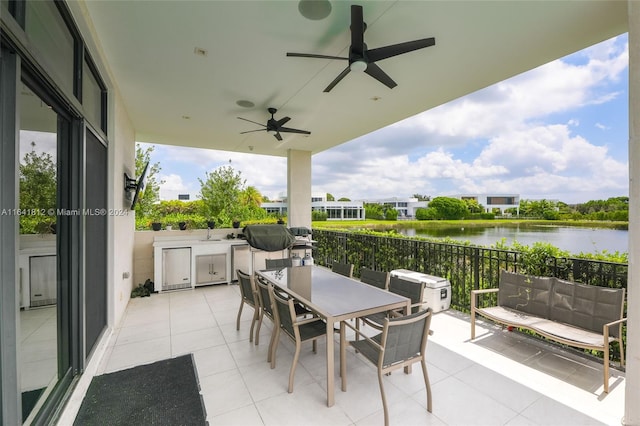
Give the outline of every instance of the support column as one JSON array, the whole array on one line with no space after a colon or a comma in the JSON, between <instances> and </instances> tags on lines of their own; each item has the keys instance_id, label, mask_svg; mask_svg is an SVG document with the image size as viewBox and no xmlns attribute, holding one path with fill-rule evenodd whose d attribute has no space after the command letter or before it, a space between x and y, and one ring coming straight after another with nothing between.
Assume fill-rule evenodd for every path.
<instances>
[{"instance_id":1,"label":"support column","mask_svg":"<svg viewBox=\"0 0 640 426\"><path fill-rule=\"evenodd\" d=\"M629 260L627 303L627 344L626 351L627 357L625 391L625 410L622 422L626 425L640 425L640 364L640 115L640 4L635 1L628 1L629 53L629 190Z\"/></svg>"},{"instance_id":2,"label":"support column","mask_svg":"<svg viewBox=\"0 0 640 426\"><path fill-rule=\"evenodd\" d=\"M288 227L306 227L311 229L311 200L312 196L311 189L311 151L288 150L287 173L287 183Z\"/></svg>"}]
</instances>

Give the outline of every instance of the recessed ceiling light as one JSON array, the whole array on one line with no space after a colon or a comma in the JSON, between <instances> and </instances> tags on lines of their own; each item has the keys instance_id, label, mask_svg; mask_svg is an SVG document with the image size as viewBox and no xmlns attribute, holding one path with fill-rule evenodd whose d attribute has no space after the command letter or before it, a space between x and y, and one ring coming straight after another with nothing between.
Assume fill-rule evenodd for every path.
<instances>
[{"instance_id":1,"label":"recessed ceiling light","mask_svg":"<svg viewBox=\"0 0 640 426\"><path fill-rule=\"evenodd\" d=\"M207 56L208 52L207 50L202 48L196 47L194 49L194 54L198 56Z\"/></svg>"},{"instance_id":2,"label":"recessed ceiling light","mask_svg":"<svg viewBox=\"0 0 640 426\"><path fill-rule=\"evenodd\" d=\"M300 0L298 6L299 12L306 18L312 20L321 20L327 17L331 12L332 7L330 2L327 0Z\"/></svg>"},{"instance_id":3,"label":"recessed ceiling light","mask_svg":"<svg viewBox=\"0 0 640 426\"><path fill-rule=\"evenodd\" d=\"M245 108L251 108L255 106L256 105L252 102L247 100L239 100L235 103L239 106Z\"/></svg>"}]
</instances>

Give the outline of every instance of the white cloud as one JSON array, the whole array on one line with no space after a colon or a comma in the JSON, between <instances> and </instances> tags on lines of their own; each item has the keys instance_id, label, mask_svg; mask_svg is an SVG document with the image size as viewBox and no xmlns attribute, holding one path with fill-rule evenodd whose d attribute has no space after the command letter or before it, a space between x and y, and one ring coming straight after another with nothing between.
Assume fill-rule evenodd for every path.
<instances>
[{"instance_id":1,"label":"white cloud","mask_svg":"<svg viewBox=\"0 0 640 426\"><path fill-rule=\"evenodd\" d=\"M551 198L573 203L628 194L628 170L626 159L615 160L607 147L596 145L595 137L608 128L601 117L595 122L593 110L607 107L610 101L625 96L626 81L623 77L628 68L628 44L623 36L599 44L563 60L555 61L523 74L314 156L312 160L312 192L331 192L334 196L355 199L407 196L417 193L435 196L469 192L519 193L524 198ZM164 147L164 155L183 165L181 176L189 175L194 184L183 183L190 189L200 190L196 175L203 179L206 172L229 163L252 185L272 199L286 190L286 159L217 151ZM608 146L628 142L624 140L607 140Z\"/></svg>"},{"instance_id":2,"label":"white cloud","mask_svg":"<svg viewBox=\"0 0 640 426\"><path fill-rule=\"evenodd\" d=\"M467 192L493 192L518 193L525 197L550 193L566 202L578 202L603 197L626 195L628 183L626 162L614 160L606 149L589 141L588 129L580 127L586 118L581 117L581 108L595 105L605 109L607 102L622 95L620 76L627 69L628 45L610 39L567 60L555 61L455 101L426 112L331 150L350 157L349 167L358 178L350 178L348 172L338 173L337 182L328 174L342 169L341 164L336 164L337 154L322 153L314 158L314 182L319 181L336 196L358 193L362 199L374 197L378 194L402 196L417 192L437 195ZM554 122L548 117L562 113L575 115L564 122ZM410 143L397 142L394 136L401 135Z\"/></svg>"}]
</instances>

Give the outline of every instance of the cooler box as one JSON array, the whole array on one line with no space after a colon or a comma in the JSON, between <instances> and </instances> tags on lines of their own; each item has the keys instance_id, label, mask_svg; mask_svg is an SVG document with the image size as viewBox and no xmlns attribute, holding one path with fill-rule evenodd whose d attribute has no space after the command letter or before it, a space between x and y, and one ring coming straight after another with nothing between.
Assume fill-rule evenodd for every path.
<instances>
[{"instance_id":1,"label":"cooler box","mask_svg":"<svg viewBox=\"0 0 640 426\"><path fill-rule=\"evenodd\" d=\"M426 303L426 307L431 308L434 313L440 311L449 309L451 301L451 284L447 279L404 269L391 270L390 275L408 280L425 284L422 301Z\"/></svg>"}]
</instances>

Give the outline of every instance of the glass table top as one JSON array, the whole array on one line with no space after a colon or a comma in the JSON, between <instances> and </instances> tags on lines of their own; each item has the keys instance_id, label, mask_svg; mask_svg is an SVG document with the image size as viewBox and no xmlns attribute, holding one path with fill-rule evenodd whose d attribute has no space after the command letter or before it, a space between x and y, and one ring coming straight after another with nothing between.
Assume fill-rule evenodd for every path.
<instances>
[{"instance_id":1,"label":"glass table top","mask_svg":"<svg viewBox=\"0 0 640 426\"><path fill-rule=\"evenodd\" d=\"M276 286L289 293L311 308L326 316L338 317L384 305L407 303L407 298L389 292L333 272L326 268L318 266L299 266L273 270L266 270L257 272Z\"/></svg>"}]
</instances>

